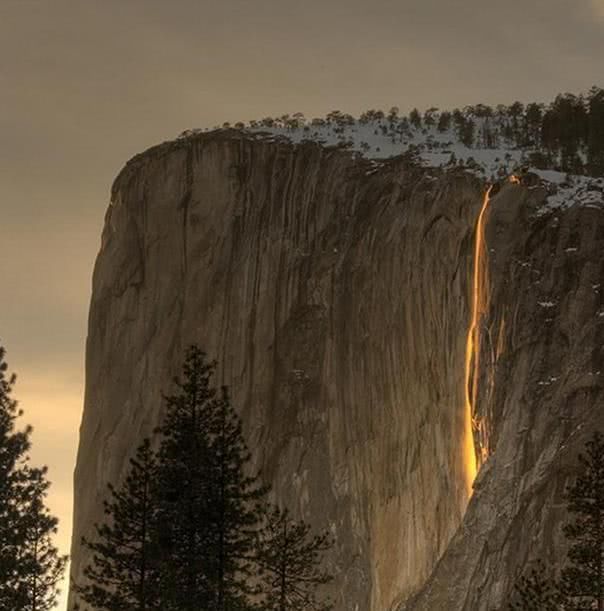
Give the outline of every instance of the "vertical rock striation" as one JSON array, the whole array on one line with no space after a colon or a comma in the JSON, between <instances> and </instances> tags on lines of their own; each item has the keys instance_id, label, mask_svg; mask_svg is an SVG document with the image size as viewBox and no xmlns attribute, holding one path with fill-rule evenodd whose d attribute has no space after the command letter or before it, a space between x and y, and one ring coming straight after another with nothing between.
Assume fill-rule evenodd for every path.
<instances>
[{"instance_id":1,"label":"vertical rock striation","mask_svg":"<svg viewBox=\"0 0 604 611\"><path fill-rule=\"evenodd\" d=\"M302 146L254 140L236 132L220 132L157 147L130 161L115 182L94 274L87 349L85 405L75 480L73 576L80 580L85 558L77 543L98 518L107 483L119 480L134 443L158 423L163 409L160 397L179 367L186 346L195 341L219 361L219 381L230 385L258 465L274 489L275 497L318 526L331 528L336 538L334 594L338 609L383 610L421 586L458 526L467 503L460 441L463 431L463 371L472 226L482 195L480 182L460 172L425 171L402 158L379 166L344 152L309 143Z\"/></svg>"},{"instance_id":2,"label":"vertical rock striation","mask_svg":"<svg viewBox=\"0 0 604 611\"><path fill-rule=\"evenodd\" d=\"M592 204L540 215L546 192L538 186L508 184L492 199L486 212L485 232L488 254L488 306L480 322L480 369L475 417L484 423L490 454L475 483L475 491L460 529L422 591L403 608L410 610L486 611L506 608L507 599L518 571L540 557L555 567L564 557L565 544L560 527L565 518L563 493L576 467L576 457L593 430L604 429L604 260L604 208Z\"/></svg>"}]
</instances>

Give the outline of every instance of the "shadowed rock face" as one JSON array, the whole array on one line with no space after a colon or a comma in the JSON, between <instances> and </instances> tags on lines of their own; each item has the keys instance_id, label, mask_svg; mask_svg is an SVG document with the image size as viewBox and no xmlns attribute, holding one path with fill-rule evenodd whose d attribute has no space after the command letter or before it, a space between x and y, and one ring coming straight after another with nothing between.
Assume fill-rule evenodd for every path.
<instances>
[{"instance_id":1,"label":"shadowed rock face","mask_svg":"<svg viewBox=\"0 0 604 611\"><path fill-rule=\"evenodd\" d=\"M490 278L489 307L481 323L481 342L478 417L486 419L491 455L482 468L475 483L475 491L462 524L428 582L417 597L401 608L412 610L492 610L504 608L517 572L540 557L556 567L566 555L560 525L565 519L563 493L576 467L576 457L593 430L604 426L604 210L596 207L578 207L540 217L534 213L546 196L542 188L507 185L491 200L486 221L486 240L489 250L488 273Z\"/></svg>"},{"instance_id":2,"label":"shadowed rock face","mask_svg":"<svg viewBox=\"0 0 604 611\"><path fill-rule=\"evenodd\" d=\"M330 527L338 543L330 560L336 576L332 591L338 610L385 611L418 592L413 609L492 609L505 596L516 567L541 550L551 553L557 509L544 509L544 500L560 497L569 464L588 427L601 420L598 404L604 372L599 378L604 322L601 293L591 288L602 279L602 211L578 209L536 220L530 213L545 194L523 186L506 185L492 200L487 219L487 240L495 250L488 262L492 277L485 336L497 337L496 350L481 341L478 416L486 420L492 455L482 469L467 514L463 457L464 363L472 258L473 227L485 187L466 173L421 169L401 158L379 166L318 145L257 141L239 133L224 131L157 146L129 162L115 182L94 274L87 349L85 405L75 479L74 542L102 517L101 503L108 482L119 482L135 444L158 423L163 412L161 396L180 367L186 346L195 341L220 362L217 383L227 383L243 418L255 462L273 488L275 498L318 527ZM74 543L71 575L80 580L86 557ZM539 301L555 301L555 308L539 306ZM578 240L577 252L564 250Z\"/></svg>"}]
</instances>

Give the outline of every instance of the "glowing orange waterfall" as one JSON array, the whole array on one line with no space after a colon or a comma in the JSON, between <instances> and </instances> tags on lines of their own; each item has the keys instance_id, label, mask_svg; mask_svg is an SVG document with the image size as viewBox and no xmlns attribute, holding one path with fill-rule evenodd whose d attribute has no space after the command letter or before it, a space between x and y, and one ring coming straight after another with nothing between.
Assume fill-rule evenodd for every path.
<instances>
[{"instance_id":1,"label":"glowing orange waterfall","mask_svg":"<svg viewBox=\"0 0 604 611\"><path fill-rule=\"evenodd\" d=\"M475 423L473 415L477 389L477 382L479 370L479 360L480 336L479 321L486 308L487 296L486 252L484 234L484 215L489 202L491 187L489 187L484 196L483 204L478 217L475 234L472 292L472 302L471 321L467 336L465 362L465 399L464 422L464 462L468 499L472 493L472 486L477 473L478 466L482 461L482 457L478 458L476 453L474 441L474 429L479 427Z\"/></svg>"}]
</instances>

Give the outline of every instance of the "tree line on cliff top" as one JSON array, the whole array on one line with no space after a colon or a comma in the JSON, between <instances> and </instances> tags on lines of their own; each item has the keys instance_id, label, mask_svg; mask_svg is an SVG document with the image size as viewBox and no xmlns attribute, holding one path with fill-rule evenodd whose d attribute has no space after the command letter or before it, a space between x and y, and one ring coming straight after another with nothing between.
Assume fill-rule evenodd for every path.
<instances>
[{"instance_id":1,"label":"tree line on cliff top","mask_svg":"<svg viewBox=\"0 0 604 611\"><path fill-rule=\"evenodd\" d=\"M356 125L371 125L375 134L386 136L393 142L401 142L419 132L425 134L430 145L430 132L453 132L457 140L470 148L512 148L524 151L524 162L540 169L552 169L575 174L604 176L604 89L594 86L586 93L577 95L570 93L559 94L550 104L513 102L510 106L501 104L494 107L483 104L471 105L449 111L441 111L434 106L422 113L416 108L402 116L396 106L387 111L372 109L365 111L357 118L337 110L332 111L323 118L306 119L300 112L234 124L235 128L278 128L286 130L303 130L311 140L319 128L328 128L335 134L341 134L342 145L351 144L346 135L348 129ZM222 127L231 127L230 123L224 123ZM361 148L368 147L367 143L361 143Z\"/></svg>"}]
</instances>

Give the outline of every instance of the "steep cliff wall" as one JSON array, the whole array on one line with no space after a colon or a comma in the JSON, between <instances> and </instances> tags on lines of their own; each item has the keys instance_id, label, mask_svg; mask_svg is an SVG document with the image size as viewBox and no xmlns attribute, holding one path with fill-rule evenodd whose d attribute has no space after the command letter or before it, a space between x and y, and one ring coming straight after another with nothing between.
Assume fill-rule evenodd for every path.
<instances>
[{"instance_id":1,"label":"steep cliff wall","mask_svg":"<svg viewBox=\"0 0 604 611\"><path fill-rule=\"evenodd\" d=\"M463 434L463 371L472 226L483 195L481 182L460 172L425 171L400 159L377 167L348 153L309 144L296 147L285 143L258 142L230 131L157 147L129 163L115 183L94 275L87 350L85 405L76 473L74 542L98 519L107 481L119 480L134 442L157 423L162 411L160 396L179 367L185 346L196 341L220 361L220 379L231 386L257 460L279 498L315 524L330 527L337 538L335 595L340 609L383 610L421 585L458 526L467 504L460 441ZM72 575L79 579L84 557L74 543Z\"/></svg>"},{"instance_id":2,"label":"steep cliff wall","mask_svg":"<svg viewBox=\"0 0 604 611\"><path fill-rule=\"evenodd\" d=\"M518 570L542 557L554 566L563 559L565 545L559 524L565 519L563 493L576 467L576 457L593 430L604 428L604 212L601 191L594 193L594 203L570 205L567 209L542 213L547 192L539 185L508 185L492 198L485 219L485 238L488 254L488 306L480 323L481 331L480 373L478 383L477 418L484 420L491 455L481 469L464 522L422 592L403 609L432 611L437 609L483 611L502 609Z\"/></svg>"},{"instance_id":3,"label":"steep cliff wall","mask_svg":"<svg viewBox=\"0 0 604 611\"><path fill-rule=\"evenodd\" d=\"M378 164L321 145L273 142L229 130L196 136L157 147L130 161L115 182L94 274L87 351L85 404L75 481L73 576L79 580L85 559L77 543L98 518L107 482L119 480L136 440L155 426L162 414L161 392L169 389L187 345L195 341L220 362L219 381L230 385L257 462L279 499L317 526L331 528L336 538L334 595L338 610L386 611L418 592L411 609L496 609L516 568L540 549L551 551L555 510L543 509L543 500L560 495L570 458L588 427L601 417L598 410L603 310L598 284L601 280L602 212L598 209L571 209L559 215L535 216L546 195L539 187L506 185L492 199L485 222L491 280L483 326L476 417L484 421L492 454L481 470L468 513L464 456L464 366L472 277L474 225L483 200L484 183L459 170L423 169L402 158ZM517 532L529 520L529 537Z\"/></svg>"}]
</instances>

